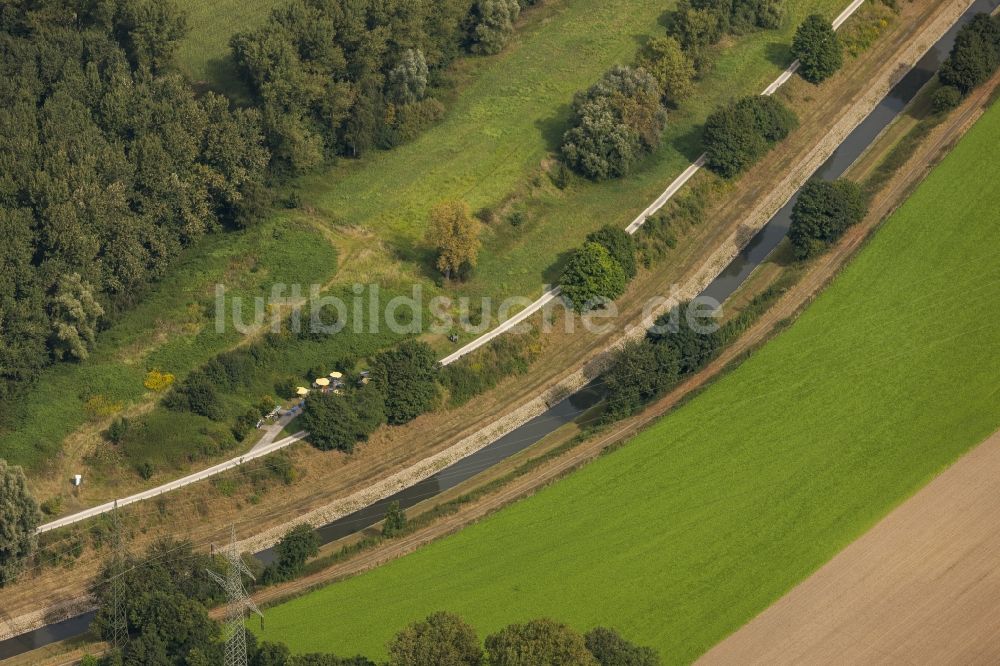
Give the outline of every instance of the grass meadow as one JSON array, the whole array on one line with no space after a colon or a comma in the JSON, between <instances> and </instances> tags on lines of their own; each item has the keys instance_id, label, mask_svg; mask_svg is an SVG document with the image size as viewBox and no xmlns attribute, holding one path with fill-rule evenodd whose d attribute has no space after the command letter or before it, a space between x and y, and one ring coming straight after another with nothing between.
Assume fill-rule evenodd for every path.
<instances>
[{"instance_id":1,"label":"grass meadow","mask_svg":"<svg viewBox=\"0 0 1000 666\"><path fill-rule=\"evenodd\" d=\"M512 622L545 615L564 620L581 630L600 624L616 627L632 640L657 647L667 663L687 663L765 608L1000 425L1000 332L993 313L1000 309L1000 266L996 261L1000 231L1000 172L993 149L1000 139L1000 105L995 105L816 301L793 324L724 379L620 448L537 494L416 553L268 610L262 638L287 642L296 651L324 650L382 658L387 640L405 624L440 608L456 612L473 622L482 636Z\"/></svg>"}]
</instances>

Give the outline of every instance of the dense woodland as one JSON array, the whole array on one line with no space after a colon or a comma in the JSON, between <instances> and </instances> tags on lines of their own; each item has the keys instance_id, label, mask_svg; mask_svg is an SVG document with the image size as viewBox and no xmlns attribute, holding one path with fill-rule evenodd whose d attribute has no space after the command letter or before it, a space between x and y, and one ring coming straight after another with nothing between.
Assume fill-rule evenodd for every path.
<instances>
[{"instance_id":1,"label":"dense woodland","mask_svg":"<svg viewBox=\"0 0 1000 666\"><path fill-rule=\"evenodd\" d=\"M268 159L258 111L233 109L227 99L211 93L198 97L171 68L171 57L184 29L184 19L166 4L131 0L39 2L16 0L0 7L0 232L3 236L0 299L0 397L8 397L15 384L32 379L45 365L60 359L85 360L103 320L136 303L146 285L162 276L181 250L205 234L224 227L247 225L260 211Z\"/></svg>"}]
</instances>

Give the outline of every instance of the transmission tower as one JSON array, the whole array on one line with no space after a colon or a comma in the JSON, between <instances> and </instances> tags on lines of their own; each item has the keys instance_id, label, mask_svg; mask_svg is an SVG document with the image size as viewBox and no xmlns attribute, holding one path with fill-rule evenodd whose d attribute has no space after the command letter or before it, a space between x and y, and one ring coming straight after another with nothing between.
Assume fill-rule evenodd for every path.
<instances>
[{"instance_id":1,"label":"transmission tower","mask_svg":"<svg viewBox=\"0 0 1000 666\"><path fill-rule=\"evenodd\" d=\"M129 639L126 607L125 602L125 590L124 577L127 560L127 552L121 532L121 526L117 502L115 500L112 516L112 544L113 548L112 561L112 594L113 600L112 639L113 648L120 653L125 647Z\"/></svg>"},{"instance_id":2,"label":"transmission tower","mask_svg":"<svg viewBox=\"0 0 1000 666\"><path fill-rule=\"evenodd\" d=\"M233 525L230 545L225 555L228 564L225 578L210 570L207 573L224 588L229 598L229 603L227 611L226 628L225 666L247 666L248 660L247 653L245 624L249 610L263 618L262 614L254 603L248 596L243 585L243 576L253 577L237 548L235 536L235 529Z\"/></svg>"}]
</instances>

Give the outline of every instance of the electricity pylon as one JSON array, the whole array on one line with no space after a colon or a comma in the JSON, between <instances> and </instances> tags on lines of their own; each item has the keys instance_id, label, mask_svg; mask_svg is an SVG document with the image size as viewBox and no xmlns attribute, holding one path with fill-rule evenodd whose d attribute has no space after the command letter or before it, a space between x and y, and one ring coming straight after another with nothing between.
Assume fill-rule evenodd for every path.
<instances>
[{"instance_id":1,"label":"electricity pylon","mask_svg":"<svg viewBox=\"0 0 1000 666\"><path fill-rule=\"evenodd\" d=\"M248 661L245 624L247 617L245 613L249 610L263 618L262 614L254 603L248 596L243 585L242 576L253 577L236 546L235 527L232 527L230 547L225 554L228 564L225 578L210 570L207 573L224 588L229 598L227 613L226 628L225 666L247 666Z\"/></svg>"},{"instance_id":2,"label":"electricity pylon","mask_svg":"<svg viewBox=\"0 0 1000 666\"><path fill-rule=\"evenodd\" d=\"M112 628L111 635L113 648L120 653L124 649L129 639L125 595L124 577L127 558L127 553L121 533L121 525L118 510L117 500L115 501L112 516L112 544L113 548L112 561L112 587L113 607Z\"/></svg>"}]
</instances>

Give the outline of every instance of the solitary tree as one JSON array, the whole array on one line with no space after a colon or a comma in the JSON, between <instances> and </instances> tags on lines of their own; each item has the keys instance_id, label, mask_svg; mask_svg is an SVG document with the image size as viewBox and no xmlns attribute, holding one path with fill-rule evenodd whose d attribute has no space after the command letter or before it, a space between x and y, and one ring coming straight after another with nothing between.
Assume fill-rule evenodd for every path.
<instances>
[{"instance_id":1,"label":"solitary tree","mask_svg":"<svg viewBox=\"0 0 1000 666\"><path fill-rule=\"evenodd\" d=\"M385 398L385 411L388 422L394 425L402 424L429 410L432 406L437 393L436 374L436 359L434 353L426 343L407 340L394 349L381 352L371 361L371 378L374 385Z\"/></svg>"},{"instance_id":2,"label":"solitary tree","mask_svg":"<svg viewBox=\"0 0 1000 666\"><path fill-rule=\"evenodd\" d=\"M0 587L14 580L21 569L25 560L33 553L37 543L36 530L41 517L38 505L28 489L25 475L20 467L9 465L4 459L0 459Z\"/></svg>"},{"instance_id":3,"label":"solitary tree","mask_svg":"<svg viewBox=\"0 0 1000 666\"><path fill-rule=\"evenodd\" d=\"M843 179L833 182L815 179L808 182L801 191L792 212L789 236L793 250L797 258L804 259L817 254L839 238L848 227L860 221L866 213L867 203L859 185Z\"/></svg>"},{"instance_id":4,"label":"solitary tree","mask_svg":"<svg viewBox=\"0 0 1000 666\"><path fill-rule=\"evenodd\" d=\"M824 80L840 69L843 63L843 47L830 22L816 13L807 17L799 27L793 39L792 53L800 62L799 73L809 82L818 83Z\"/></svg>"},{"instance_id":5,"label":"solitary tree","mask_svg":"<svg viewBox=\"0 0 1000 666\"><path fill-rule=\"evenodd\" d=\"M480 225L471 215L468 205L460 201L447 201L439 204L431 210L427 238L428 242L437 252L436 266L448 279L476 266L480 243L479 237Z\"/></svg>"},{"instance_id":6,"label":"solitary tree","mask_svg":"<svg viewBox=\"0 0 1000 666\"><path fill-rule=\"evenodd\" d=\"M624 292L627 281L625 271L604 246L595 242L588 242L572 256L563 273L560 282L563 294L573 308L580 312L597 307L615 299Z\"/></svg>"},{"instance_id":7,"label":"solitary tree","mask_svg":"<svg viewBox=\"0 0 1000 666\"><path fill-rule=\"evenodd\" d=\"M435 612L425 619L413 623L397 633L389 645L389 666L479 666L483 663L482 652L475 630L458 616L447 612Z\"/></svg>"},{"instance_id":8,"label":"solitary tree","mask_svg":"<svg viewBox=\"0 0 1000 666\"><path fill-rule=\"evenodd\" d=\"M946 86L952 86L966 94L987 79L1000 64L1000 19L992 18L984 14L979 14L961 29L956 38L949 56L940 68L939 77Z\"/></svg>"},{"instance_id":9,"label":"solitary tree","mask_svg":"<svg viewBox=\"0 0 1000 666\"><path fill-rule=\"evenodd\" d=\"M306 523L302 523L291 528L280 540L275 549L277 557L265 575L272 581L289 579L301 573L308 558L317 555L319 546L319 537L315 529Z\"/></svg>"},{"instance_id":10,"label":"solitary tree","mask_svg":"<svg viewBox=\"0 0 1000 666\"><path fill-rule=\"evenodd\" d=\"M632 279L637 274L636 253L636 245L633 237L619 226L606 225L600 229L588 235L585 241L598 243L606 248L614 259L622 266L627 278Z\"/></svg>"}]
</instances>

